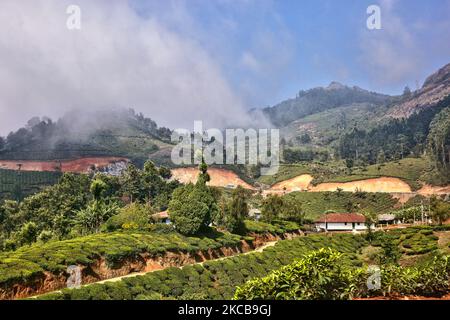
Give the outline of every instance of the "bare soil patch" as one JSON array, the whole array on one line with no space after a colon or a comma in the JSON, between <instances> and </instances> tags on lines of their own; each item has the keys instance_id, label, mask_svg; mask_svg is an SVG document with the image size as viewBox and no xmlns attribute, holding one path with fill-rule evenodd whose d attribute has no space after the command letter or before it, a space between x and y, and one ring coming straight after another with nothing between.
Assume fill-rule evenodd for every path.
<instances>
[{"instance_id":1,"label":"bare soil patch","mask_svg":"<svg viewBox=\"0 0 450 320\"><path fill-rule=\"evenodd\" d=\"M357 181L341 183L323 183L313 187L310 187L309 191L316 192L335 191L339 188L347 192L355 192L359 190L365 192L375 193L379 192L384 193L411 193L412 191L410 186L405 182L398 178L386 177L382 177L380 178L376 178Z\"/></svg>"},{"instance_id":2,"label":"bare soil patch","mask_svg":"<svg viewBox=\"0 0 450 320\"><path fill-rule=\"evenodd\" d=\"M254 187L243 180L235 173L229 170L222 169L216 168L208 168L208 174L210 175L211 179L208 185L218 187L237 186L241 186L244 188L254 190ZM180 168L172 169L172 179L176 179L183 183L196 183L198 176L199 172L197 168L188 167L190 168Z\"/></svg>"}]
</instances>

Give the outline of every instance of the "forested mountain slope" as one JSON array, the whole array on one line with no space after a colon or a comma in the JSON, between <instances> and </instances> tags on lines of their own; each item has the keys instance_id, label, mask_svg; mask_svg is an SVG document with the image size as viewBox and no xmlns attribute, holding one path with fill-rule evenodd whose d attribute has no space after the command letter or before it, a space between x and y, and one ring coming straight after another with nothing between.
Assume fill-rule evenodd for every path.
<instances>
[{"instance_id":1,"label":"forested mountain slope","mask_svg":"<svg viewBox=\"0 0 450 320\"><path fill-rule=\"evenodd\" d=\"M36 117L28 121L27 125L15 132L11 132L6 138L0 138L0 159L19 160L42 160L67 159L90 156L121 156L142 161L150 155L170 147L170 138L171 130L158 126L154 121L140 114L136 114L133 109L113 109L111 110L94 111L86 113L72 112L65 115L56 122L48 118L40 118Z\"/></svg>"}]
</instances>

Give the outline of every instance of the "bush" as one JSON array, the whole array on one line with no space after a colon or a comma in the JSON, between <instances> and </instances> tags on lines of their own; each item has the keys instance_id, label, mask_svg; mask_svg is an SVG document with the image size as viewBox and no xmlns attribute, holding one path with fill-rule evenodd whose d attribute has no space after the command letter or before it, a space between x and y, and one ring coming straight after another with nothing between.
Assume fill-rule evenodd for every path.
<instances>
[{"instance_id":1,"label":"bush","mask_svg":"<svg viewBox=\"0 0 450 320\"><path fill-rule=\"evenodd\" d=\"M149 297L161 299L185 299L195 297L214 299L232 299L236 286L242 285L250 278L264 276L269 272L289 263L308 252L325 247L333 248L342 252L342 266L350 269L355 262L350 261L357 258L353 253L358 251L366 243L363 237L346 234L331 236L315 235L280 241L273 247L267 248L262 253L256 252L246 255L241 255L221 260L209 261L202 264L198 264L181 268L170 268L135 277L136 282L127 277L121 281L128 289L122 288L131 294L130 299L145 299ZM80 295L71 293L82 288L63 293L65 299L71 299ZM110 289L106 288L108 295Z\"/></svg>"},{"instance_id":2,"label":"bush","mask_svg":"<svg viewBox=\"0 0 450 320\"><path fill-rule=\"evenodd\" d=\"M257 299L270 300L324 300L348 299L352 297L355 289L353 285L354 279L360 276L361 272L353 272L345 268L340 262L342 258L342 254L334 250L322 248L307 255L302 259L273 272L269 275L263 278L251 280L241 287L238 287L234 296L235 300L253 300Z\"/></svg>"},{"instance_id":3,"label":"bush","mask_svg":"<svg viewBox=\"0 0 450 320\"><path fill-rule=\"evenodd\" d=\"M136 203L132 203L120 209L118 214L108 219L108 220L103 227L108 231L114 231L120 229L132 229L136 230L141 229L141 230L149 227L151 216L154 212L150 206L143 204Z\"/></svg>"}]
</instances>

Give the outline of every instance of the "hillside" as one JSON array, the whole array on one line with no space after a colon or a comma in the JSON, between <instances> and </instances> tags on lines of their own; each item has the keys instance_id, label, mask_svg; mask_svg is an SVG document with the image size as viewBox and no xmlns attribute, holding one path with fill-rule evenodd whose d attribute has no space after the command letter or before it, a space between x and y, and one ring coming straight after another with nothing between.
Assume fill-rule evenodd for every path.
<instances>
[{"instance_id":1,"label":"hillside","mask_svg":"<svg viewBox=\"0 0 450 320\"><path fill-rule=\"evenodd\" d=\"M153 154L155 162L164 162L164 150L171 147L169 143L171 131L166 128L160 127L152 120L134 112L134 110L112 109L113 110L93 111L82 114L71 112L66 114L55 122L48 118L40 118L36 117L28 121L26 126L10 133L0 145L0 159L7 160L50 160L71 159L85 157L125 157L140 163Z\"/></svg>"},{"instance_id":2,"label":"hillside","mask_svg":"<svg viewBox=\"0 0 450 320\"><path fill-rule=\"evenodd\" d=\"M263 111L273 124L280 127L285 126L299 119L328 110L346 106L359 105L371 106L373 108L388 103L392 98L386 95L370 92L357 87L349 87L333 81L328 87L321 87L315 88L305 91L300 91L296 97L282 102L272 107L266 108Z\"/></svg>"},{"instance_id":3,"label":"hillside","mask_svg":"<svg viewBox=\"0 0 450 320\"><path fill-rule=\"evenodd\" d=\"M450 64L448 64L436 72L428 77L424 83L421 89L413 93L403 102L393 106L386 115L386 117L397 118L408 118L413 114L429 108L433 108L441 101L450 95Z\"/></svg>"}]
</instances>

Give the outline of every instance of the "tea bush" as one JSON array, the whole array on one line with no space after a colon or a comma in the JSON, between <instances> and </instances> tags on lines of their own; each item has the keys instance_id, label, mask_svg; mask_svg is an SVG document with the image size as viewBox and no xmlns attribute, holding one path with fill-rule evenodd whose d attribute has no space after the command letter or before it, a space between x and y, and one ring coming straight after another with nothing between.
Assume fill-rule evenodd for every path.
<instances>
[{"instance_id":1,"label":"tea bush","mask_svg":"<svg viewBox=\"0 0 450 320\"><path fill-rule=\"evenodd\" d=\"M292 262L307 253L322 248L333 248L342 252L343 266L351 267L358 264L355 253L360 252L363 246L367 244L364 237L347 234L338 234L331 236L318 234L304 237L280 241L273 247L266 248L263 252L255 252L250 254L236 256L221 260L209 261L202 264L198 264L181 268L170 268L131 278L125 278L119 282L123 284L120 288L126 292L122 292L122 297L133 299L161 298L166 299L186 299L194 297L199 297L211 299L232 299L236 287L253 278L266 275L271 271L279 268ZM91 291L92 284L78 289L64 289L60 294L43 295L38 299L62 299L67 300L84 298L95 299ZM109 294L110 289L103 284L99 284L95 286L104 286L101 292L105 292L111 300L118 296L113 293Z\"/></svg>"},{"instance_id":2,"label":"tea bush","mask_svg":"<svg viewBox=\"0 0 450 320\"><path fill-rule=\"evenodd\" d=\"M88 265L101 257L105 258L109 266L114 268L115 264L123 259L136 256L141 253L148 253L152 255L162 254L167 251L196 252L200 250L218 249L224 247L237 247L243 238L237 235L210 230L207 234L197 237L187 237L174 232L164 234L149 232L117 232L91 235L68 240L51 242L22 247L16 251L0 253L0 284L11 284L20 281L25 281L41 274L45 271L56 273L64 272L69 265Z\"/></svg>"}]
</instances>

